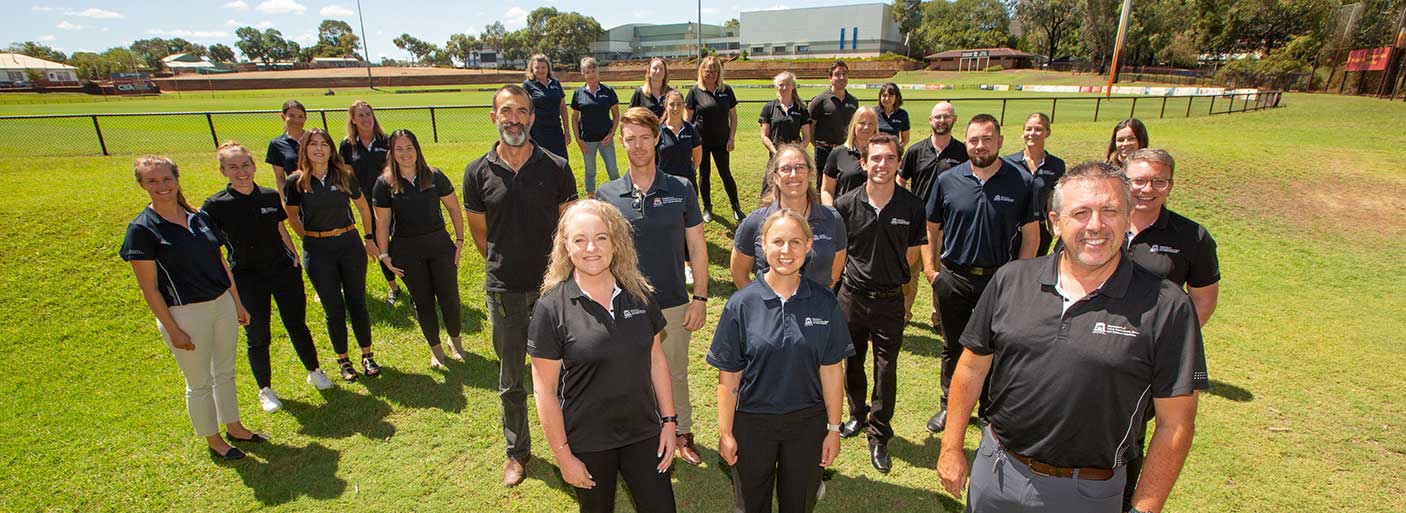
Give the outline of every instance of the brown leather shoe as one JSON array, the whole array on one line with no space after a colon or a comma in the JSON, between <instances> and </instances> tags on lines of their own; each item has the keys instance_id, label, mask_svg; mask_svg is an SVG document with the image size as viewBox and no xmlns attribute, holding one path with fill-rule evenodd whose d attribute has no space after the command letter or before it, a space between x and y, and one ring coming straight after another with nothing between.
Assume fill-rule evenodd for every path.
<instances>
[{"instance_id":1,"label":"brown leather shoe","mask_svg":"<svg viewBox=\"0 0 1406 513\"><path fill-rule=\"evenodd\" d=\"M694 437L692 433L678 434L677 445L677 455L688 464L696 466L701 465L702 459L698 453L694 444Z\"/></svg>"},{"instance_id":2,"label":"brown leather shoe","mask_svg":"<svg viewBox=\"0 0 1406 513\"><path fill-rule=\"evenodd\" d=\"M525 466L531 458L530 453L520 458L508 458L505 462L503 480L503 485L510 488L519 485L525 478Z\"/></svg>"}]
</instances>

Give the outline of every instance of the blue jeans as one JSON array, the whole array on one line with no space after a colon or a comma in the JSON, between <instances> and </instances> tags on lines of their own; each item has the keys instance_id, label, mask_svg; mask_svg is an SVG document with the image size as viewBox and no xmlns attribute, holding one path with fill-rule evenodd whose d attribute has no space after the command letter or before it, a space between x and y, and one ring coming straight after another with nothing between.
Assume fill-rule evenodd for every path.
<instances>
[{"instance_id":1,"label":"blue jeans","mask_svg":"<svg viewBox=\"0 0 1406 513\"><path fill-rule=\"evenodd\" d=\"M585 189L589 197L593 195L596 187L596 153L600 154L610 179L614 180L619 178L613 139L610 144L605 144L604 141L590 142L585 143L585 148L583 152L585 179Z\"/></svg>"}]
</instances>

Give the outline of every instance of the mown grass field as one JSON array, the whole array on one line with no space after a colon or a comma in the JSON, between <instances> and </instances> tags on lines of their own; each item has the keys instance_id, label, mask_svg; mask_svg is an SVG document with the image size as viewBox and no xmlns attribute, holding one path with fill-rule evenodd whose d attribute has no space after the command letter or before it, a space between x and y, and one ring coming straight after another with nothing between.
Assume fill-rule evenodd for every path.
<instances>
[{"instance_id":1,"label":"mown grass field","mask_svg":"<svg viewBox=\"0 0 1406 513\"><path fill-rule=\"evenodd\" d=\"M274 383L287 407L273 416L259 411L245 361L236 368L244 422L272 437L274 443L247 448L253 458L228 466L212 464L185 417L181 376L160 339L128 268L116 255L125 225L147 201L130 176L130 157L18 157L0 149L0 171L16 196L0 205L13 227L0 233L0 302L6 313L0 327L0 466L0 511L314 510L327 511L575 511L571 491L557 476L534 421L535 454L526 483L510 491L499 486L502 452L495 390L496 367L483 306L481 258L466 254L460 273L470 357L442 372L427 370L425 347L408 304L371 304L378 359L388 368L384 376L318 393L303 382L303 373L280 328L275 328ZM1283 108L1247 114L1148 121L1152 145L1170 149L1181 163L1171 206L1207 226L1219 242L1223 276L1221 305L1205 332L1213 389L1202 397L1196 442L1167 510L1181 512L1346 511L1397 512L1406 510L1406 356L1406 296L1401 290L1406 244L1406 163L1405 104L1336 96L1291 95ZM939 441L922 427L936 406L940 339L924 322L909 324L900 370L893 473L881 476L868 465L863 439L847 440L819 511L961 512L961 503L942 492L934 467ZM693 340L690 383L706 467L677 466L675 488L681 512L728 511L732 489L716 465L714 372L703 360L723 300L710 302L709 323ZM1101 156L1114 118L1096 123L1057 117L1049 149L1072 163ZM171 155L182 165L185 194L195 202L223 187L211 150L198 147ZM734 163L743 198L755 198L765 155L745 114ZM712 296L732 293L726 267L732 222L708 225ZM457 179L464 165L487 150L486 140L427 145L427 159ZM311 303L308 318L326 366L333 364L318 304ZM253 147L278 130L275 120L264 120ZM386 284L371 278L371 297L383 297ZM962 119L976 113L977 106L957 105ZM923 291L917 311L927 311L931 293ZM1008 150L1017 146L1014 128L1006 128ZM1008 121L1029 111L1010 109ZM260 182L272 182L262 164Z\"/></svg>"}]
</instances>

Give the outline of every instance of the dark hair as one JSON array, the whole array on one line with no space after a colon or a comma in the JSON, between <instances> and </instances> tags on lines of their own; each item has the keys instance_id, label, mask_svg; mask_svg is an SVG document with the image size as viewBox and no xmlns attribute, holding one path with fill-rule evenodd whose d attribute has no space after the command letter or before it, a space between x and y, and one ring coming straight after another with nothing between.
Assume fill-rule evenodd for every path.
<instances>
[{"instance_id":1,"label":"dark hair","mask_svg":"<svg viewBox=\"0 0 1406 513\"><path fill-rule=\"evenodd\" d=\"M307 134L299 148L297 163L301 174L297 182L298 191L305 193L311 192L311 161L307 150L313 138L320 138L329 146L328 171L336 184L344 189L349 189L352 181L351 174L337 150L337 145L328 132L320 128L314 128L307 131Z\"/></svg>"},{"instance_id":2,"label":"dark hair","mask_svg":"<svg viewBox=\"0 0 1406 513\"><path fill-rule=\"evenodd\" d=\"M901 152L900 142L898 138L890 134L881 132L869 138L866 144L862 145L860 149L862 159L867 161L869 154L869 147L873 145L891 145L897 154Z\"/></svg>"},{"instance_id":3,"label":"dark hair","mask_svg":"<svg viewBox=\"0 0 1406 513\"><path fill-rule=\"evenodd\" d=\"M398 129L389 136L387 144L388 152L385 166L383 172L383 177L392 192L398 194L402 192L400 181L399 164L394 157L396 139L402 137L409 139L417 154L415 166L416 170L415 187L422 192L434 187L433 169L427 164L420 144L416 136L409 129Z\"/></svg>"},{"instance_id":4,"label":"dark hair","mask_svg":"<svg viewBox=\"0 0 1406 513\"><path fill-rule=\"evenodd\" d=\"M1149 139L1147 130L1144 124L1136 118L1128 118L1116 124L1111 135L1106 154L1104 159L1109 163L1121 167L1124 163L1120 160L1115 160L1117 152L1116 142L1118 132L1125 128L1131 128L1135 136L1139 143L1139 149L1147 148L1149 143Z\"/></svg>"},{"instance_id":5,"label":"dark hair","mask_svg":"<svg viewBox=\"0 0 1406 513\"><path fill-rule=\"evenodd\" d=\"M879 93L881 97L885 94L889 94L894 96L894 109L896 110L900 108L903 102L902 93L901 95L900 88L894 83L890 82L882 85ZM882 103L880 100L880 107L882 110Z\"/></svg>"},{"instance_id":6,"label":"dark hair","mask_svg":"<svg viewBox=\"0 0 1406 513\"><path fill-rule=\"evenodd\" d=\"M298 101L294 99L286 100L281 109L281 113L285 115L289 112L288 111L295 108L302 111L306 114L307 111L303 104Z\"/></svg>"},{"instance_id":7,"label":"dark hair","mask_svg":"<svg viewBox=\"0 0 1406 513\"><path fill-rule=\"evenodd\" d=\"M976 124L980 124L989 123L993 125L998 133L1000 132L1001 128L1000 123L997 118L989 114L982 113L974 116L970 119L967 125L969 127Z\"/></svg>"},{"instance_id":8,"label":"dark hair","mask_svg":"<svg viewBox=\"0 0 1406 513\"><path fill-rule=\"evenodd\" d=\"M530 105L531 97L524 88L518 85L509 84L501 87L493 94L493 107L496 111L499 103L498 98L503 92L507 92L511 95L518 96L528 100Z\"/></svg>"},{"instance_id":9,"label":"dark hair","mask_svg":"<svg viewBox=\"0 0 1406 513\"><path fill-rule=\"evenodd\" d=\"M833 75L836 69L843 68L848 72L848 67L846 63L842 60L837 59L828 67L827 77Z\"/></svg>"},{"instance_id":10,"label":"dark hair","mask_svg":"<svg viewBox=\"0 0 1406 513\"><path fill-rule=\"evenodd\" d=\"M136 182L140 185L142 177L141 174L141 169L145 167L158 166L166 166L178 181L177 190L177 203L189 212L196 212L196 209L192 208L184 196L182 190L179 186L179 169L177 164L172 160L167 157L154 155L145 155L135 159L133 169Z\"/></svg>"},{"instance_id":11,"label":"dark hair","mask_svg":"<svg viewBox=\"0 0 1406 513\"><path fill-rule=\"evenodd\" d=\"M1132 209L1131 188L1129 180L1121 170L1104 162L1086 161L1072 168L1056 182L1050 197L1049 210L1058 213L1063 201L1063 190L1072 182L1086 182L1104 180L1110 180L1119 182L1125 209Z\"/></svg>"}]
</instances>

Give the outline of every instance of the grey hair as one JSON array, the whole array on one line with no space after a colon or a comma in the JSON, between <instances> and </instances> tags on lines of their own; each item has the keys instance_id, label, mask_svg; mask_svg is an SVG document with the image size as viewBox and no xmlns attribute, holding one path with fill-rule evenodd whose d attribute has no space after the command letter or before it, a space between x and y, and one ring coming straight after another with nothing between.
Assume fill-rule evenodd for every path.
<instances>
[{"instance_id":1,"label":"grey hair","mask_svg":"<svg viewBox=\"0 0 1406 513\"><path fill-rule=\"evenodd\" d=\"M1154 148L1138 149L1128 157L1125 167L1134 162L1144 162L1152 164L1159 164L1166 167L1169 171L1169 178L1174 176L1175 170L1175 160L1166 150Z\"/></svg>"},{"instance_id":2,"label":"grey hair","mask_svg":"<svg viewBox=\"0 0 1406 513\"><path fill-rule=\"evenodd\" d=\"M1116 182L1123 198L1125 212L1132 208L1132 199L1131 186L1128 178L1122 171L1104 162L1088 161L1077 165L1060 178L1054 186L1049 209L1057 214L1061 212L1063 191L1069 184L1076 182L1093 182L1107 180Z\"/></svg>"},{"instance_id":3,"label":"grey hair","mask_svg":"<svg viewBox=\"0 0 1406 513\"><path fill-rule=\"evenodd\" d=\"M593 57L588 56L581 59L579 63L579 69L583 71L588 68L598 68L598 61Z\"/></svg>"}]
</instances>

